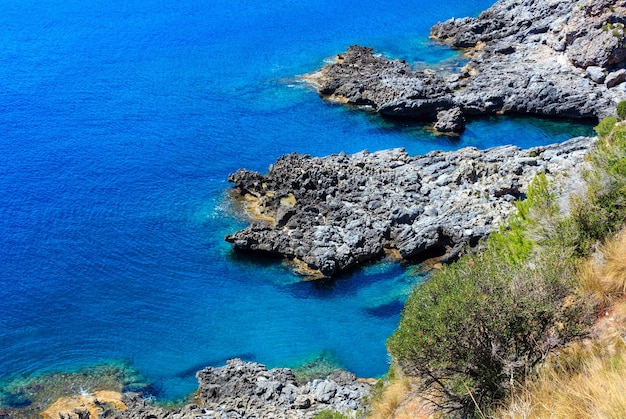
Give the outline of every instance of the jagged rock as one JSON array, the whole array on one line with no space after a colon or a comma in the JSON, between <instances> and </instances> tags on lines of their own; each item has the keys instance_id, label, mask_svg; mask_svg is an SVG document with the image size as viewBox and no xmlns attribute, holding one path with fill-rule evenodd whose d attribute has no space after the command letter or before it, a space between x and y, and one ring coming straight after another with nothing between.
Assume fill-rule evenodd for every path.
<instances>
[{"instance_id":1,"label":"jagged rock","mask_svg":"<svg viewBox=\"0 0 626 419\"><path fill-rule=\"evenodd\" d=\"M433 128L438 131L444 133L459 133L464 131L465 127L465 119L463 113L460 108L456 107L448 110L440 111L437 115L437 121Z\"/></svg>"},{"instance_id":2,"label":"jagged rock","mask_svg":"<svg viewBox=\"0 0 626 419\"><path fill-rule=\"evenodd\" d=\"M266 175L240 170L229 177L238 193L245 198L247 212L264 221L255 221L248 227L225 238L237 249L275 253L293 261L300 272L329 277L367 261L382 257L386 250L396 250L405 259L418 259L433 255L445 255L445 260L452 260L459 255L465 244L474 244L504 220L514 209L514 199L521 198L536 173L543 172L554 178L565 177L581 168L583 157L594 140L587 138L579 138L560 144L523 150L513 146L504 146L482 151L474 148L467 148L454 152L432 152L422 156L411 157L402 149L383 150L374 153L362 152L351 155L343 153L320 158L294 154L281 156ZM281 215L281 204L289 195L292 214L287 224L275 222Z\"/></svg>"},{"instance_id":3,"label":"jagged rock","mask_svg":"<svg viewBox=\"0 0 626 419\"><path fill-rule=\"evenodd\" d=\"M602 67L594 66L591 66L587 67L586 72L587 77L596 83L600 84L604 83L606 77L605 72L605 71Z\"/></svg>"},{"instance_id":4,"label":"jagged rock","mask_svg":"<svg viewBox=\"0 0 626 419\"><path fill-rule=\"evenodd\" d=\"M234 359L228 361L226 366L215 368L206 368L198 372L199 387L196 402L177 409L171 410L155 406L137 394L126 394L124 400L127 410L116 413L115 418L122 419L137 419L142 418L163 419L167 418L190 419L204 418L209 419L270 418L283 419L310 419L322 410L333 410L344 413L354 412L363 408L359 401L369 395L370 385L358 382L355 376L346 372L340 372L326 379L319 379L298 387L292 370L286 369L268 369L261 364ZM331 377L341 377L340 382L333 381Z\"/></svg>"},{"instance_id":5,"label":"jagged rock","mask_svg":"<svg viewBox=\"0 0 626 419\"><path fill-rule=\"evenodd\" d=\"M606 87L611 88L620 84L626 81L626 69L620 69L620 70L610 73L606 78Z\"/></svg>"}]
</instances>

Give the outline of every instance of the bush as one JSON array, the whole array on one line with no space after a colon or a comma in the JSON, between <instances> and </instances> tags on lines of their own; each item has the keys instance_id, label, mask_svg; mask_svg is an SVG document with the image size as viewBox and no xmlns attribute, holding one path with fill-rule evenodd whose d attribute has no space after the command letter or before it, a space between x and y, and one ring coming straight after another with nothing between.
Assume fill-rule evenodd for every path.
<instances>
[{"instance_id":1,"label":"bush","mask_svg":"<svg viewBox=\"0 0 626 419\"><path fill-rule=\"evenodd\" d=\"M467 256L440 271L429 281L414 291L405 306L399 327L388 341L389 351L407 373L421 377L425 387L436 387L445 399L441 407L451 412L456 411L463 415L472 413L476 406L485 407L504 396L512 383L521 379L553 349L581 333L580 327L584 312L581 305L572 303L568 298L573 288L573 269L565 254L543 250L540 254L533 254L523 263L512 264L490 251L474 256Z\"/></svg>"},{"instance_id":2,"label":"bush","mask_svg":"<svg viewBox=\"0 0 626 419\"><path fill-rule=\"evenodd\" d=\"M576 244L583 255L598 241L611 234L617 232L626 219L626 126L609 121L613 126L607 135L600 132L606 132L606 128L600 128L604 121L612 118L606 118L596 128L600 139L590 153L591 170L586 173L587 189L586 195L575 199L572 203L572 214L571 221L575 230L580 236Z\"/></svg>"},{"instance_id":3,"label":"bush","mask_svg":"<svg viewBox=\"0 0 626 419\"><path fill-rule=\"evenodd\" d=\"M616 112L618 116L618 118L622 121L626 119L626 100L623 100L622 102L621 100L617 106Z\"/></svg>"}]
</instances>

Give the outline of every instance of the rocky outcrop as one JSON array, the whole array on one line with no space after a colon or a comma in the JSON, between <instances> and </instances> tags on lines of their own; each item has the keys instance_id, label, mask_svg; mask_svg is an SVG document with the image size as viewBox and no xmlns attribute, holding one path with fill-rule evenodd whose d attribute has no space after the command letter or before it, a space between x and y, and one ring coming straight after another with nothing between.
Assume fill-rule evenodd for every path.
<instances>
[{"instance_id":1,"label":"rocky outcrop","mask_svg":"<svg viewBox=\"0 0 626 419\"><path fill-rule=\"evenodd\" d=\"M228 360L226 366L218 368L206 368L196 373L199 383L199 387L195 402L174 410L157 407L137 394L126 395L125 403L127 410L117 413L115 417L121 419L137 419L149 417L155 419L167 418L190 419L202 418L211 419L271 418L282 419L309 419L322 410L331 410L344 413L356 412L362 410L362 400L369 395L370 385L357 379L353 374L343 371L335 373L326 378L299 385L290 369L268 369L262 364L245 362L239 359Z\"/></svg>"},{"instance_id":2,"label":"rocky outcrop","mask_svg":"<svg viewBox=\"0 0 626 419\"><path fill-rule=\"evenodd\" d=\"M421 259L435 255L444 255L444 260L454 259L466 244L473 245L503 221L514 210L514 200L523 197L528 185L537 173L542 172L555 179L555 184L579 170L592 139L579 138L560 144L523 150L513 146L498 147L483 151L473 148L467 148L454 152L432 152L422 156L411 157L401 148L370 153L366 151L351 155L342 153L321 158L292 154L279 158L266 175L241 169L229 177L252 219L250 226L225 238L238 249L273 253L289 258L302 273L329 277L369 260L379 258L387 252L408 259Z\"/></svg>"},{"instance_id":3,"label":"rocky outcrop","mask_svg":"<svg viewBox=\"0 0 626 419\"><path fill-rule=\"evenodd\" d=\"M385 116L421 118L433 123L444 132L460 132L464 124L448 124L451 109L460 121L466 116L500 113L514 113L577 118L601 118L613 113L617 103L626 98L626 38L624 33L626 2L615 0L589 1L584 3L574 0L501 0L475 18L450 19L431 28L431 37L449 43L453 48L465 48L470 62L455 74L437 74L433 71L412 69L408 63L375 55L370 48L352 46L332 63L306 78L315 84L320 94L328 99L373 110Z\"/></svg>"}]
</instances>

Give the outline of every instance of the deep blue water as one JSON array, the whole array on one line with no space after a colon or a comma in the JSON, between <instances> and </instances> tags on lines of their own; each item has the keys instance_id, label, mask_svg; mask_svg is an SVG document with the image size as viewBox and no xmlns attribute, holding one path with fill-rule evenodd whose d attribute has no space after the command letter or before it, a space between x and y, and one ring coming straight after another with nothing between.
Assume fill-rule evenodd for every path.
<instances>
[{"instance_id":1,"label":"deep blue water","mask_svg":"<svg viewBox=\"0 0 626 419\"><path fill-rule=\"evenodd\" d=\"M162 390L161 397L179 397L195 389L194 371L204 365L222 365L226 359L240 355L274 367L294 366L324 353L362 377L385 374L389 362L384 343L396 326L404 299L421 277L412 269L388 262L371 265L328 284L303 282L278 261L236 256L222 236L244 226L229 206L227 175L240 167L263 171L282 154L294 151L316 155L404 146L412 155L435 149L450 150L470 145L483 148L499 144L538 145L589 132L590 127L535 119L490 118L471 123L459 141L431 135L418 124L396 123L321 101L297 76L318 69L327 58L355 43L369 45L385 55L431 64L456 58L455 53L427 42L428 27L451 16L475 15L492 1L402 0L397 2L320 0L313 2L274 0L155 1L4 0L0 18L0 378L52 370L66 370L119 359L129 360Z\"/></svg>"}]
</instances>

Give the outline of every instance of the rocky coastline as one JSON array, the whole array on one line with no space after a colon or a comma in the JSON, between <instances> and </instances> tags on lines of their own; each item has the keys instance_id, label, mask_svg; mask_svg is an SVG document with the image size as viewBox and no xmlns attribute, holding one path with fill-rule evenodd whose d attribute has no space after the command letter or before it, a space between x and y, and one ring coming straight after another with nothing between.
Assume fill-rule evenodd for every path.
<instances>
[{"instance_id":1,"label":"rocky coastline","mask_svg":"<svg viewBox=\"0 0 626 419\"><path fill-rule=\"evenodd\" d=\"M277 254L291 261L297 271L313 278L331 277L369 261L388 256L403 259L422 259L437 255L443 262L455 259L468 246L475 245L508 217L536 174L543 173L566 195L580 186L584 158L595 139L580 137L558 144L523 150L511 145L484 150L468 148L452 152L433 152L420 156L410 156L401 149L333 155L321 158L295 154L282 156L263 174L242 169L228 177L234 185L233 194L250 218L250 226L225 238L238 250ZM335 62L306 77L326 99L371 110L384 116L417 118L433 124L436 130L446 133L462 133L466 119L477 115L514 113L577 118L601 118L612 113L618 101L626 99L625 1L609 0L578 2L571 0L501 0L476 18L451 19L433 26L431 36L456 48L464 49L470 61L458 73L442 74L426 69L413 69L409 63L377 56L370 47L353 46L336 58ZM324 378L300 384L290 369L268 369L263 365L235 359L218 368L207 367L196 374L200 384L193 403L174 409L161 408L137 393L124 393L119 400L116 395L85 396L101 411L73 406L64 411L54 411L54 417L67 418L111 417L122 419L151 418L311 418L324 409L355 415L362 410L372 384L344 371Z\"/></svg>"},{"instance_id":2,"label":"rocky coastline","mask_svg":"<svg viewBox=\"0 0 626 419\"><path fill-rule=\"evenodd\" d=\"M353 46L335 58L335 62L304 78L314 84L321 96L335 102L356 106L376 112L384 116L416 118L432 124L436 130L446 133L462 133L467 117L491 114L523 114L575 118L602 118L613 113L618 102L626 98L626 36L624 30L626 2L614 0L589 1L559 0L501 0L475 18L450 19L431 28L431 37L465 52L470 62L457 72L447 74L428 69L414 69L405 61L387 59L374 53L370 47Z\"/></svg>"},{"instance_id":3,"label":"rocky coastline","mask_svg":"<svg viewBox=\"0 0 626 419\"><path fill-rule=\"evenodd\" d=\"M146 418L161 419L169 418L188 419L239 419L243 418L310 419L323 410L331 410L353 416L362 409L363 400L370 395L371 384L365 380L359 380L351 373L344 371L336 372L324 379L318 379L302 384L298 383L292 370L284 368L268 369L263 365L232 358L225 366L217 368L207 367L195 374L200 384L194 402L177 409L167 409L159 407L137 394L125 394L123 398L125 409L119 411L112 416L118 419L142 419Z\"/></svg>"},{"instance_id":4,"label":"rocky coastline","mask_svg":"<svg viewBox=\"0 0 626 419\"><path fill-rule=\"evenodd\" d=\"M467 148L452 152L433 152L420 156L409 156L402 148L369 153L365 151L351 155L343 153L320 158L293 153L279 158L266 175L242 169L228 177L234 184L235 194L251 216L251 223L247 228L225 237L236 249L277 254L289 259L300 272L315 277L331 277L365 262L389 254L402 259L422 259L440 255L444 261L455 259L466 245L474 245L502 223L515 208L514 201L523 197L526 189L536 174L545 173L555 185L570 185L580 174L586 152L593 143L593 138L580 137L562 143L523 150L511 145L482 150Z\"/></svg>"}]
</instances>

